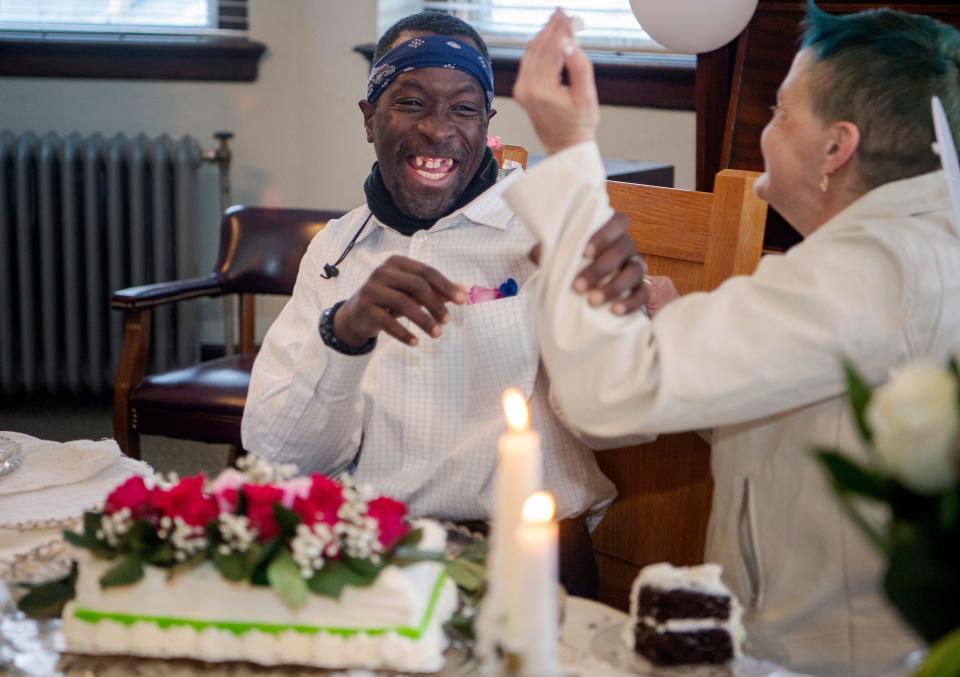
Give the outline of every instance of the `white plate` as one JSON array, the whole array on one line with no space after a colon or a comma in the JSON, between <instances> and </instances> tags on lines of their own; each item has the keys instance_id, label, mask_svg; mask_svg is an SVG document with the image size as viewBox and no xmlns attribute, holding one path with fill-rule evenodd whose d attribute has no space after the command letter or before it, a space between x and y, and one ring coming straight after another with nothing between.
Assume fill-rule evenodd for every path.
<instances>
[{"instance_id":1,"label":"white plate","mask_svg":"<svg viewBox=\"0 0 960 677\"><path fill-rule=\"evenodd\" d=\"M627 647L622 637L623 625L619 623L599 629L593 637L592 650L594 658L606 663L628 674L649 677L803 677L772 662L759 660L746 655L728 664L719 666L711 665L682 666L666 668L653 665Z\"/></svg>"}]
</instances>

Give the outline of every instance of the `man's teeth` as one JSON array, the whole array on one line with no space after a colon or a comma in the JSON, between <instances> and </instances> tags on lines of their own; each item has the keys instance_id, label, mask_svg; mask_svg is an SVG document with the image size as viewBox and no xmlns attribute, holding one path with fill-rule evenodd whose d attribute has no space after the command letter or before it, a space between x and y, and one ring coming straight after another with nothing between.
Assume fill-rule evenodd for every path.
<instances>
[{"instance_id":1,"label":"man's teeth","mask_svg":"<svg viewBox=\"0 0 960 677\"><path fill-rule=\"evenodd\" d=\"M446 177L448 173L442 172L431 172L425 171L421 169L416 169L417 173L421 176L430 180L438 181Z\"/></svg>"},{"instance_id":2,"label":"man's teeth","mask_svg":"<svg viewBox=\"0 0 960 677\"><path fill-rule=\"evenodd\" d=\"M447 169L451 168L453 164L453 160L450 158L437 158L421 156L415 156L414 161L417 168L424 167L428 169L438 169L442 168Z\"/></svg>"}]
</instances>

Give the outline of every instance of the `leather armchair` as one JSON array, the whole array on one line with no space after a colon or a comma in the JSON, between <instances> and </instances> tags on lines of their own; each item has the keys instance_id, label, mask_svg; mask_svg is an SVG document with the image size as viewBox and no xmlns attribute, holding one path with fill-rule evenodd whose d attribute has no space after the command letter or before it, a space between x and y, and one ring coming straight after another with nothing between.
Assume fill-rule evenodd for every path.
<instances>
[{"instance_id":1,"label":"leather armchair","mask_svg":"<svg viewBox=\"0 0 960 677\"><path fill-rule=\"evenodd\" d=\"M302 256L312 238L330 220L341 216L342 212L236 206L227 210L222 221L219 253L214 272L206 277L160 283L119 290L112 295L112 307L124 313L123 341L114 386L114 435L122 450L128 455L139 459L141 433L213 443L226 443L240 449L240 424L256 349L254 334L254 294L291 295ZM230 294L240 295L240 353L165 372L145 376L150 340L152 309L160 305L204 297L217 297Z\"/></svg>"}]
</instances>

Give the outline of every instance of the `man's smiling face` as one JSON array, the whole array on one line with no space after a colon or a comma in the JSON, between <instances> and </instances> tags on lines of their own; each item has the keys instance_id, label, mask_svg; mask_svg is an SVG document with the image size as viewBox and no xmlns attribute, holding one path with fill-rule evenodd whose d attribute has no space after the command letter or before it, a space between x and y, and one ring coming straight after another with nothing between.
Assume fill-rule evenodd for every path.
<instances>
[{"instance_id":1,"label":"man's smiling face","mask_svg":"<svg viewBox=\"0 0 960 677\"><path fill-rule=\"evenodd\" d=\"M476 172L484 155L489 120L495 112L487 110L485 93L478 80L461 71L447 68L422 68L399 75L374 104L361 100L368 141L373 143L383 180L398 207L409 216L422 219L437 219L448 214ZM423 33L403 32L393 46ZM472 45L472 41L458 36L462 40Z\"/></svg>"}]
</instances>

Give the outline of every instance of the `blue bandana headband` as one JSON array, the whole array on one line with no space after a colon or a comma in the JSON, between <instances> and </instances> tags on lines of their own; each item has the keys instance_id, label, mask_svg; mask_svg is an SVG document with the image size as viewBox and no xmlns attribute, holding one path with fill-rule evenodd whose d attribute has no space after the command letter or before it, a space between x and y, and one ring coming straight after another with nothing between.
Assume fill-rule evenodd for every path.
<instances>
[{"instance_id":1,"label":"blue bandana headband","mask_svg":"<svg viewBox=\"0 0 960 677\"><path fill-rule=\"evenodd\" d=\"M374 64L369 78L367 90L367 100L374 104L399 75L418 69L434 67L448 68L461 71L473 77L479 82L485 93L487 109L493 105L493 73L489 60L472 46L451 36L433 35L423 35L408 40L389 51Z\"/></svg>"}]
</instances>

